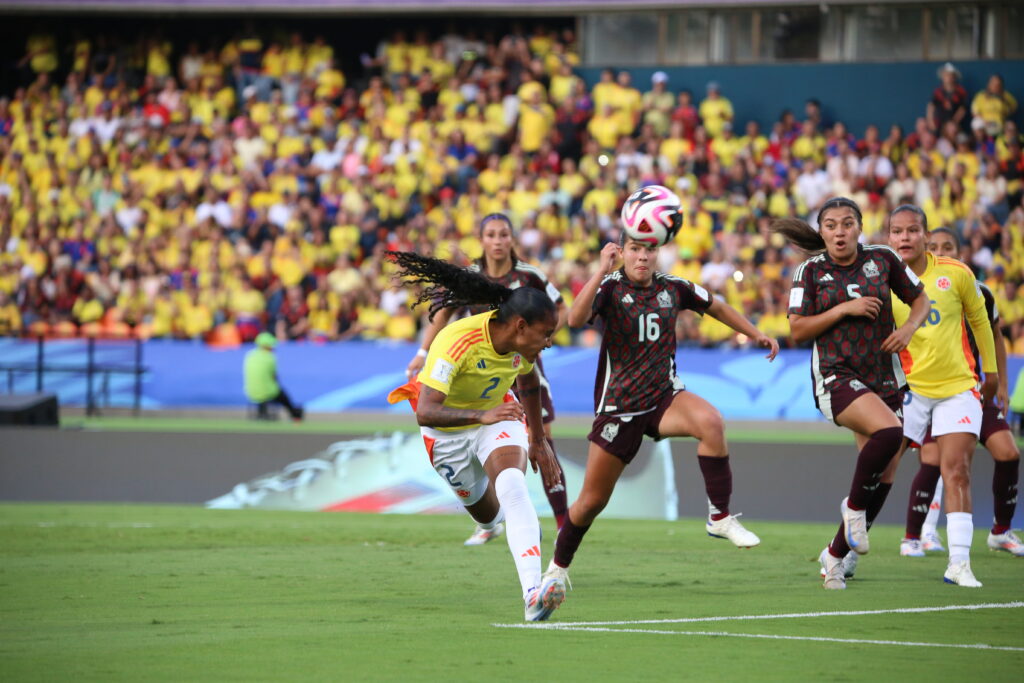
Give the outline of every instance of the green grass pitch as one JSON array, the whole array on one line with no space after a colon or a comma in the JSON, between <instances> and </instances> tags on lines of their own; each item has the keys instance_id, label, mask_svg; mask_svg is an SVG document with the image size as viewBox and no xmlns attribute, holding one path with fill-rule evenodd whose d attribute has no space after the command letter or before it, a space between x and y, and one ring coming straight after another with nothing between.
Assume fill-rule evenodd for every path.
<instances>
[{"instance_id":1,"label":"green grass pitch","mask_svg":"<svg viewBox=\"0 0 1024 683\"><path fill-rule=\"evenodd\" d=\"M605 631L500 628L522 622L523 609L513 565L503 539L475 549L460 546L471 527L466 517L203 510L195 507L0 504L0 675L5 680L172 681L551 680L617 681L638 680L1019 680L1024 662L1024 605L938 612L807 616L798 618L604 625ZM881 526L872 531L872 550L845 592L824 592L817 577L816 555L834 530L833 525L744 521L763 538L761 547L745 551L705 535L701 521L655 522L597 520L570 571L574 587L549 624L858 611L1024 602L1024 561L985 550L983 529L975 535L973 566L985 588L973 590L942 584L944 557L898 558L899 528ZM549 560L553 527L545 519L544 562ZM957 644L984 644L990 649L945 647ZM706 633L785 637L731 637ZM810 638L887 642L837 642Z\"/></svg>"}]
</instances>

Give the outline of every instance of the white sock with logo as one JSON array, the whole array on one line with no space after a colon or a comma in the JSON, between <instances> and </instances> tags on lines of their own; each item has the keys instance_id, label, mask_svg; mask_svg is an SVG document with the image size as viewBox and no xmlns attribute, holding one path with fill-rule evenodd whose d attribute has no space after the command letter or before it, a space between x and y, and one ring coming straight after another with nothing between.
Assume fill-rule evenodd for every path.
<instances>
[{"instance_id":1,"label":"white sock with logo","mask_svg":"<svg viewBox=\"0 0 1024 683\"><path fill-rule=\"evenodd\" d=\"M532 588L539 586L541 577L540 526L536 511L530 498L524 473L515 467L502 470L495 479L495 492L505 516L506 538L515 563L521 584L524 598Z\"/></svg>"},{"instance_id":2,"label":"white sock with logo","mask_svg":"<svg viewBox=\"0 0 1024 683\"><path fill-rule=\"evenodd\" d=\"M948 512L947 517L947 540L949 547L949 558L950 564L969 561L970 550L973 534L973 521L972 514L967 512Z\"/></svg>"}]
</instances>

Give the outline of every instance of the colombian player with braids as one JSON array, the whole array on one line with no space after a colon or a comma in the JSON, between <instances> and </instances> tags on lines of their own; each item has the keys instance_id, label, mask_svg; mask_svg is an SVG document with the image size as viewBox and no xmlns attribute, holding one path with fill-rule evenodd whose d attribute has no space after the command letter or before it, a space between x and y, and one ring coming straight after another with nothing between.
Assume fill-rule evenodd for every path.
<instances>
[{"instance_id":1,"label":"colombian player with braids","mask_svg":"<svg viewBox=\"0 0 1024 683\"><path fill-rule=\"evenodd\" d=\"M918 278L890 247L877 245L861 246L858 241L862 231L861 211L854 201L839 196L825 202L819 213L820 233L795 217L776 220L773 229L802 251L815 254L795 269L789 303L789 316L793 340L799 343L813 340L812 373L816 405L826 418L853 431L859 452L848 496L839 504L843 521L833 541L819 555L826 590L846 588L844 560L852 548L862 555L869 550L868 525L881 508L888 490L878 484L882 475L903 444L902 391L906 381L897 354L907 346L914 332L928 315L930 303ZM895 328L890 291L911 306L908 317L899 328Z\"/></svg>"},{"instance_id":2,"label":"colombian player with braids","mask_svg":"<svg viewBox=\"0 0 1024 683\"><path fill-rule=\"evenodd\" d=\"M979 439L994 459L992 490L994 501L994 521L986 542L990 549L1006 551L1016 556L1024 556L1024 545L1010 528L1017 500L1020 453L1004 415L1009 403L1006 363L1006 347L999 324L1000 319L994 296L985 283L977 282L984 298L986 313L993 333L999 382L995 401L987 401L983 407ZM912 484L908 507L905 537L901 543L900 555L914 557L924 556L926 550L944 550L935 530L934 522L927 528L926 516L931 517L930 507L938 508L942 495L939 446L930 432L920 450L920 468ZM928 251L938 259L958 259L960 245L956 234L947 228L940 227L929 232L927 239ZM974 334L970 333L971 354L976 368L981 365L979 348ZM953 343L959 347L962 341L956 338Z\"/></svg>"},{"instance_id":3,"label":"colombian player with braids","mask_svg":"<svg viewBox=\"0 0 1024 683\"><path fill-rule=\"evenodd\" d=\"M778 343L759 331L747 318L696 284L654 271L658 247L626 236L621 246L609 242L601 251L599 268L578 294L569 312L569 324L577 328L599 317L605 322L595 387L595 419L588 439L590 443L583 487L559 533L554 558L544 576L568 580L567 571L586 532L609 501L619 477L637 453L645 434L657 440L675 436L692 436L698 440L697 452L707 491L710 514L706 527L709 535L728 539L741 548L756 546L761 541L728 512L733 480L721 414L708 402L685 388L676 373L676 319L684 309L712 316L771 352L766 358L773 360L778 351ZM621 256L624 267L613 268Z\"/></svg>"},{"instance_id":4,"label":"colombian player with braids","mask_svg":"<svg viewBox=\"0 0 1024 683\"><path fill-rule=\"evenodd\" d=\"M565 324L567 309L557 288L552 285L542 271L520 260L515 253L513 228L510 219L503 214L495 213L484 217L480 222L479 235L484 255L468 269L479 273L491 281L509 288L532 287L545 293L555 303L559 329ZM440 308L424 331L422 347L407 366L407 376L411 378L417 375L422 368L430 345L440 330L448 324L457 312L455 308ZM550 386L544 375L542 362L538 357L537 368L541 383L542 418L546 437L554 454L555 450L550 427L555 415ZM564 472L554 487L545 487L545 492L559 528L564 520L567 508ZM490 529L478 525L465 544L471 546L484 544L502 532L502 524ZM487 306L472 306L467 308L470 315L485 311Z\"/></svg>"},{"instance_id":5,"label":"colombian player with braids","mask_svg":"<svg viewBox=\"0 0 1024 683\"><path fill-rule=\"evenodd\" d=\"M557 322L555 305L547 295L533 288L508 289L472 272L443 261L407 252L386 252L410 283L427 285L417 302L430 302L430 315L445 307L484 305L490 310L463 319L444 328L433 341L419 377L389 394L389 402L411 400L432 465L476 521L489 529L504 520L507 540L521 583L527 621L546 620L564 599L565 585L559 578L541 575L540 524L526 487L525 470L527 458L548 488L559 481L559 469L545 437L541 419L540 380L534 363L542 350L549 347ZM518 381L520 404L509 390Z\"/></svg>"}]
</instances>

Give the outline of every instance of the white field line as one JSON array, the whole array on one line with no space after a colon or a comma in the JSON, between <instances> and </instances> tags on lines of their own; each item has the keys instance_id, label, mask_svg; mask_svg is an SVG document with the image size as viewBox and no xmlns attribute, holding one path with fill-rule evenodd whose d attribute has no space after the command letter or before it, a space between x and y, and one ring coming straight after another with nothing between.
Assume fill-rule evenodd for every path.
<instances>
[{"instance_id":1,"label":"white field line","mask_svg":"<svg viewBox=\"0 0 1024 683\"><path fill-rule=\"evenodd\" d=\"M989 603L927 607L872 610L792 613L755 615L720 616L670 619L614 621L525 623L506 624L492 624L496 627L507 628L547 629L553 630L600 626L621 626L655 624L669 624L786 619L840 616L860 616L886 614L905 614L986 609L1019 608L1024 607L1024 600L1005 603Z\"/></svg>"},{"instance_id":2,"label":"white field line","mask_svg":"<svg viewBox=\"0 0 1024 683\"><path fill-rule=\"evenodd\" d=\"M891 646L971 649L1003 651L1024 652L1024 647L998 646L985 644L939 643L861 639L849 639L825 637L777 635L703 631L683 631L625 628L567 626L563 626L556 630L596 632L631 633L670 635L726 637L781 640L826 642L852 644L891 645Z\"/></svg>"}]
</instances>

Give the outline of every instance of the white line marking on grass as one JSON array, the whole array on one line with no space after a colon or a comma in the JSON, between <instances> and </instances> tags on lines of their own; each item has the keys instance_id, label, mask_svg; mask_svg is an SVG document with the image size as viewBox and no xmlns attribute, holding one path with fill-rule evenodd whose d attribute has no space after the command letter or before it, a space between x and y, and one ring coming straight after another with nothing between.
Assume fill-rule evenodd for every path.
<instances>
[{"instance_id":1,"label":"white line marking on grass","mask_svg":"<svg viewBox=\"0 0 1024 683\"><path fill-rule=\"evenodd\" d=\"M738 633L707 631L679 631L644 629L596 627L562 626L555 630L596 632L629 633L723 637L730 637L781 640L807 641L854 644L888 645L899 646L990 650L1024 652L1024 647L998 646L979 643L974 644L940 643L862 639L851 639L824 637Z\"/></svg>"},{"instance_id":2,"label":"white line marking on grass","mask_svg":"<svg viewBox=\"0 0 1024 683\"><path fill-rule=\"evenodd\" d=\"M827 617L834 616L858 616L888 614L905 614L952 611L1009 608L1024 608L1024 600L1005 603L989 603L910 608L901 608L872 610L793 613L754 615L719 616L670 619L614 621L534 623L526 624L492 624L496 627L514 628L554 629L599 626L618 626L652 624L666 624L779 619Z\"/></svg>"}]
</instances>

